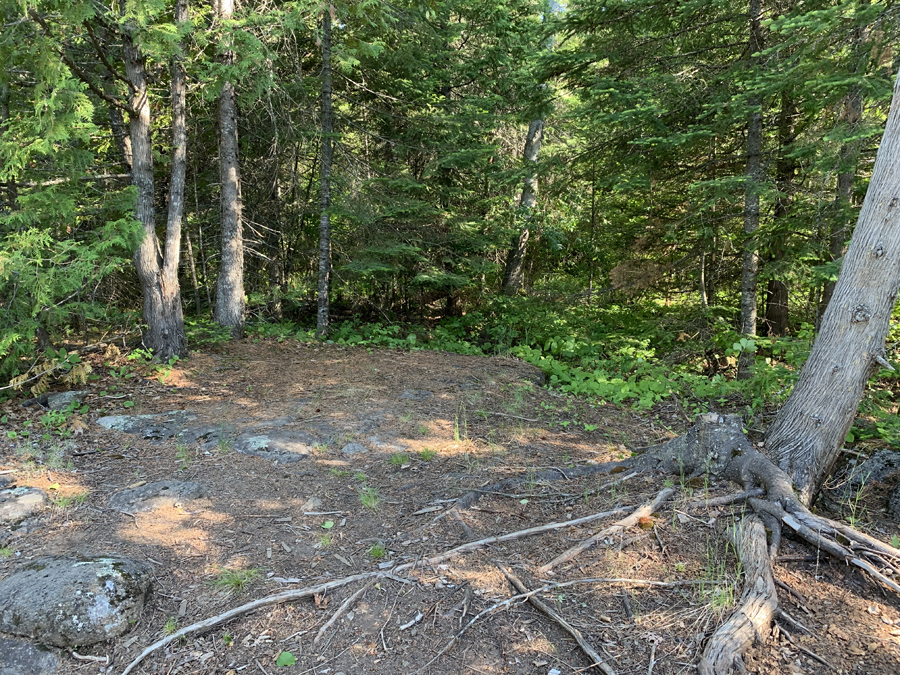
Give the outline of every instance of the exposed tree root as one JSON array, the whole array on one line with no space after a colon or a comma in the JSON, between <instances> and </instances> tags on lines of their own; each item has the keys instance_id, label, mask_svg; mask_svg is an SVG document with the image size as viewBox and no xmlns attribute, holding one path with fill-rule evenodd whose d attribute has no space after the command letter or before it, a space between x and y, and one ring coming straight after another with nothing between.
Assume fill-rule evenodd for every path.
<instances>
[{"instance_id":1,"label":"exposed tree root","mask_svg":"<svg viewBox=\"0 0 900 675\"><path fill-rule=\"evenodd\" d=\"M719 627L710 639L698 665L700 675L726 675L734 669L744 673L743 654L752 644L763 641L767 635L777 604L777 595L768 551L765 527L760 516L748 515L736 525L731 536L740 557L744 574L744 589L737 609L725 624Z\"/></svg>"},{"instance_id":2,"label":"exposed tree root","mask_svg":"<svg viewBox=\"0 0 900 675\"><path fill-rule=\"evenodd\" d=\"M659 446L645 449L635 466L694 476L707 475L726 479L741 485L744 490L739 496L746 501L756 514L745 517L736 540L745 572L745 587L739 609L710 639L700 665L700 673L722 675L742 666L741 655L753 641L766 635L777 607L777 597L771 570L771 561L777 553L783 526L811 545L863 571L879 583L900 594L900 585L895 578L900 567L900 551L876 539L843 524L812 513L796 496L789 476L753 447L743 433L740 416L701 415L696 424L684 435ZM772 545L766 550L766 525L772 532ZM750 496L759 490L763 491L760 496Z\"/></svg>"}]
</instances>

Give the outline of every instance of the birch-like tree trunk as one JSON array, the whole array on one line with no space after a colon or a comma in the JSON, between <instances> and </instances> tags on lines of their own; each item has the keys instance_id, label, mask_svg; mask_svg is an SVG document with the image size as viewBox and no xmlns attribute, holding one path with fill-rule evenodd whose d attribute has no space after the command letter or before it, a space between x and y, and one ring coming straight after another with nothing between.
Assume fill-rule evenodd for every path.
<instances>
[{"instance_id":1,"label":"birch-like tree trunk","mask_svg":"<svg viewBox=\"0 0 900 675\"><path fill-rule=\"evenodd\" d=\"M742 276L740 306L741 333L751 337L757 335L757 297L759 262L759 247L757 237L760 221L760 202L759 189L763 177L761 160L762 144L762 99L753 96L748 102L751 111L747 129L744 218L743 226L745 238L742 261ZM756 61L756 56L762 49L762 29L760 23L762 4L761 0L751 0L749 7L750 29L750 38L748 47L750 60ZM752 352L745 351L739 356L737 377L743 379L751 376L754 357Z\"/></svg>"},{"instance_id":2,"label":"birch-like tree trunk","mask_svg":"<svg viewBox=\"0 0 900 675\"><path fill-rule=\"evenodd\" d=\"M214 318L217 323L230 329L234 339L242 338L244 326L244 291L243 276L244 258L241 216L242 212L237 117L237 109L233 82L225 81L219 99L219 159L220 183L221 251ZM233 15L234 0L212 0L219 21L229 21ZM222 55L222 62L229 65L234 59L234 52L227 48Z\"/></svg>"},{"instance_id":3,"label":"birch-like tree trunk","mask_svg":"<svg viewBox=\"0 0 900 675\"><path fill-rule=\"evenodd\" d=\"M331 35L332 23L331 8L327 7L323 13L321 46L322 52L321 118L321 130L322 134L321 147L320 182L320 227L318 267L318 298L316 335L321 338L327 337L330 327L330 303L329 299L331 272L331 232L330 223L332 151L332 81L331 58Z\"/></svg>"},{"instance_id":4,"label":"birch-like tree trunk","mask_svg":"<svg viewBox=\"0 0 900 675\"><path fill-rule=\"evenodd\" d=\"M832 298L824 315L817 339L792 393L768 432L766 446L771 457L793 480L801 501L810 504L839 453L863 395L868 378L879 364L885 365L885 341L900 284L900 78L896 79L890 112L867 193Z\"/></svg>"},{"instance_id":5,"label":"birch-like tree trunk","mask_svg":"<svg viewBox=\"0 0 900 675\"><path fill-rule=\"evenodd\" d=\"M137 189L135 215L143 227L143 237L133 256L143 295L143 317L149 328L143 337L143 345L152 350L157 358L165 360L173 356L186 356L187 342L182 315L180 291L177 280L177 256L180 244L180 213L176 233L167 228L165 251L175 259L163 268L163 258L156 232L150 108L145 64L143 55L126 28L123 34L123 40L126 74L132 88L129 128L132 147L132 181ZM173 109L175 97L176 85L173 77ZM176 200L183 206L183 195ZM181 84L182 89L184 82L182 73ZM178 123L173 121L177 130Z\"/></svg>"},{"instance_id":6,"label":"birch-like tree trunk","mask_svg":"<svg viewBox=\"0 0 900 675\"><path fill-rule=\"evenodd\" d=\"M514 239L507 258L502 287L503 294L514 295L520 292L524 285L524 263L530 236L534 209L536 205L538 186L536 165L542 142L544 119L535 119L530 122L523 155L527 173L524 181L519 203L518 218L522 224L518 234Z\"/></svg>"}]
</instances>

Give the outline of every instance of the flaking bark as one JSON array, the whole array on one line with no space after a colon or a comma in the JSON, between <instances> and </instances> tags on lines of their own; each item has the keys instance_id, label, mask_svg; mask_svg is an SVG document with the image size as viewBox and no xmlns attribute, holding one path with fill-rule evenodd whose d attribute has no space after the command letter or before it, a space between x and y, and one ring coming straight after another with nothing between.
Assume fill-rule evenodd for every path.
<instances>
[{"instance_id":1,"label":"flaking bark","mask_svg":"<svg viewBox=\"0 0 900 675\"><path fill-rule=\"evenodd\" d=\"M863 396L868 379L878 364L884 362L885 342L900 281L900 165L896 162L900 154L900 81L895 82L893 102L867 194L832 298L823 318L819 334L792 393L768 431L767 448L778 465L791 476L803 503L810 504L837 457Z\"/></svg>"}]
</instances>

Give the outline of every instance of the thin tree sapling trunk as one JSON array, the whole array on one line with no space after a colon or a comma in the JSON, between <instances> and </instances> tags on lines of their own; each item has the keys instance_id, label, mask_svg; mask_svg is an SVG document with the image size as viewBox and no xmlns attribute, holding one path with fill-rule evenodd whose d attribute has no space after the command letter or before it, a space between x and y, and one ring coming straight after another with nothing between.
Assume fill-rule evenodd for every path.
<instances>
[{"instance_id":1,"label":"thin tree sapling trunk","mask_svg":"<svg viewBox=\"0 0 900 675\"><path fill-rule=\"evenodd\" d=\"M741 312L741 333L751 337L757 335L757 296L759 261L757 233L760 222L760 184L763 178L761 157L762 147L762 100L757 95L749 99L748 104L751 110L747 128L745 179L744 221L743 226L745 238L742 262L742 276L740 306ZM748 47L750 59L756 61L755 55L762 49L761 0L750 0L750 39ZM751 376L754 359L754 353L748 350L740 354L738 362L738 378L744 379Z\"/></svg>"},{"instance_id":2,"label":"thin tree sapling trunk","mask_svg":"<svg viewBox=\"0 0 900 675\"><path fill-rule=\"evenodd\" d=\"M330 223L332 152L332 83L331 60L331 35L332 21L330 6L323 13L321 48L322 52L322 81L321 96L322 118L321 122L322 130L320 175L320 223L319 234L317 322L316 335L321 338L327 337L330 327L330 303L329 299L331 272L331 232Z\"/></svg>"}]
</instances>

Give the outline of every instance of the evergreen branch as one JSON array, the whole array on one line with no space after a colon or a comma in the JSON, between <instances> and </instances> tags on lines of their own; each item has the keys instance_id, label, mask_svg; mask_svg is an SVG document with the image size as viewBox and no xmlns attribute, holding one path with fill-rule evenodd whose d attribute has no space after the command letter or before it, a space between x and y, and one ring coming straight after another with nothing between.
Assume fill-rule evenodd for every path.
<instances>
[{"instance_id":1,"label":"evergreen branch","mask_svg":"<svg viewBox=\"0 0 900 675\"><path fill-rule=\"evenodd\" d=\"M57 50L62 60L83 83L96 95L111 105L129 113L129 115L133 115L137 113L132 107L125 104L116 98L108 94L98 87L78 65L68 56L63 48L59 47ZM52 38L50 28L46 21L33 9L29 9L29 15L44 31L46 37Z\"/></svg>"},{"instance_id":2,"label":"evergreen branch","mask_svg":"<svg viewBox=\"0 0 900 675\"><path fill-rule=\"evenodd\" d=\"M121 75L118 71L109 61L92 27L86 19L83 23L88 33L97 54L108 71L113 77L125 83L131 92L135 92L135 87L125 76Z\"/></svg>"}]
</instances>

